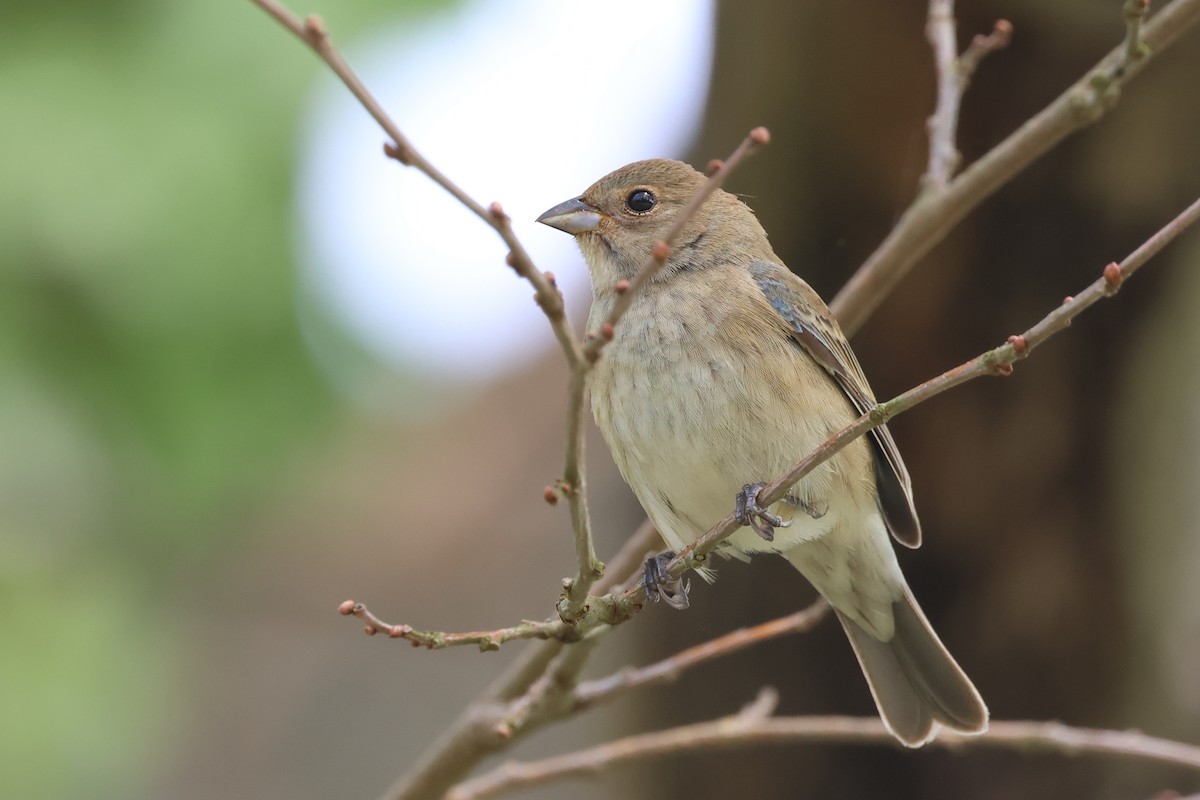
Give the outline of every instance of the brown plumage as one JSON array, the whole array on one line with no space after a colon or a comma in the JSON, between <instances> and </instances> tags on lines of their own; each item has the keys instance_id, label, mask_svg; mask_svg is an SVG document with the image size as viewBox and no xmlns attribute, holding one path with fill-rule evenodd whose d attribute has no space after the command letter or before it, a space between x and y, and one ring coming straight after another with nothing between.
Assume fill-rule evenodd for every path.
<instances>
[{"instance_id":1,"label":"brown plumage","mask_svg":"<svg viewBox=\"0 0 1200 800\"><path fill-rule=\"evenodd\" d=\"M618 466L670 548L680 550L729 513L736 493L745 485L772 479L875 403L870 387L839 326L815 291L783 266L753 212L734 195L718 190L685 226L663 268L633 300L594 371L591 384L593 413ZM788 560L831 602L848 635L885 724L902 743L917 747L932 738L939 723L966 734L986 730L988 713L977 691L932 630L905 583L887 534L914 548L921 539L908 473L886 427L846 447L795 485L786 500L767 510L785 522L768 537L747 526L728 538L723 546L735 555L774 551ZM632 163L595 182L584 194L547 211L539 220L576 236L591 273L594 300L588 327L597 328L610 312L617 280L631 278L705 179L681 161L652 160Z\"/></svg>"}]
</instances>

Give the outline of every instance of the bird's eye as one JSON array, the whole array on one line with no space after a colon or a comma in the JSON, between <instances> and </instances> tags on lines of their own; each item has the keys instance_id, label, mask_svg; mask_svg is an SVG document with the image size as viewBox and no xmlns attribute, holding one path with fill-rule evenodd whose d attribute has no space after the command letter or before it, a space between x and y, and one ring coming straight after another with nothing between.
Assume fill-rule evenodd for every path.
<instances>
[{"instance_id":1,"label":"bird's eye","mask_svg":"<svg viewBox=\"0 0 1200 800\"><path fill-rule=\"evenodd\" d=\"M646 189L635 189L626 199L626 207L632 212L636 214L643 214L647 213L653 209L657 202L653 193Z\"/></svg>"}]
</instances>

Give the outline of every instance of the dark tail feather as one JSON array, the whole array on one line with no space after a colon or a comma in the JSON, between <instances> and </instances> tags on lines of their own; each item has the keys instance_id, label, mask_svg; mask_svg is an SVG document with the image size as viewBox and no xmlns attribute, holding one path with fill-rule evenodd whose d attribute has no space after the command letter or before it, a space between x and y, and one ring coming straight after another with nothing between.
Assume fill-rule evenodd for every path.
<instances>
[{"instance_id":1,"label":"dark tail feather","mask_svg":"<svg viewBox=\"0 0 1200 800\"><path fill-rule=\"evenodd\" d=\"M918 747L932 739L938 722L959 733L981 733L987 729L988 711L976 689L934 632L910 593L906 589L904 596L893 604L895 632L891 641L882 642L874 638L856 623L839 613L839 617L857 656L883 721L889 730L906 746Z\"/></svg>"}]
</instances>

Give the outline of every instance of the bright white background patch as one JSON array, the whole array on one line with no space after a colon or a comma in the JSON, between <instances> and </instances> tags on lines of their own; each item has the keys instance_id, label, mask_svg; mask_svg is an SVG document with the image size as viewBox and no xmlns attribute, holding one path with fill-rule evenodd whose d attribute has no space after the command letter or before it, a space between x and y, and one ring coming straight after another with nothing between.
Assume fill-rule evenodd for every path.
<instances>
[{"instance_id":1,"label":"bright white background patch","mask_svg":"<svg viewBox=\"0 0 1200 800\"><path fill-rule=\"evenodd\" d=\"M571 237L532 222L544 209L578 194L600 175L639 158L681 155L700 120L711 68L714 14L711 0L619 0L582 4L550 0L507 3L478 0L420 25L379 32L368 40L344 45L349 60L417 148L483 205L500 200L539 267L555 272L577 320L588 304L587 274ZM371 351L395 366L443 371L455 377L487 377L540 353L554 343L544 318L531 299L533 290L504 265L505 246L493 232L420 173L382 157L383 133L339 83L325 77L316 90L301 146L299 246L308 292ZM329 376L344 386L346 375Z\"/></svg>"}]
</instances>

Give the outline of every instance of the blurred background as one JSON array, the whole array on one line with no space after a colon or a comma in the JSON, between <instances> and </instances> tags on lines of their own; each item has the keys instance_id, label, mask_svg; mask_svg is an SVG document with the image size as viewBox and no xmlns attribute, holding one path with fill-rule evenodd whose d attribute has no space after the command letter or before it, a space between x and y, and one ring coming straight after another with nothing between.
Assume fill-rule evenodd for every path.
<instances>
[{"instance_id":1,"label":"blurred background","mask_svg":"<svg viewBox=\"0 0 1200 800\"><path fill-rule=\"evenodd\" d=\"M360 633L335 607L352 596L390 620L436 629L490 628L547 615L573 562L567 512L540 499L561 468L565 369L529 292L504 265L501 242L417 174L381 156L382 133L300 44L251 3L63 2L6 8L0 57L0 795L16 798L376 797L518 650L424 652ZM530 220L618 165L646 156L723 157L753 125L770 126L774 143L730 182L758 212L782 258L831 298L911 202L925 159L924 121L934 102L924 3L714 2L572 4L346 0L294 10L317 13L414 142L480 201L502 200L542 268L555 270L579 321L587 308L586 273L568 238ZM929 616L1000 718L1053 719L1200 740L1200 244L1193 230L1120 291L1003 379L976 382L906 414L891 426L912 470L927 546L900 558ZM877 394L889 397L1022 331L1200 195L1200 30L1156 59L1100 124L1074 137L991 199L923 262L854 340ZM685 756L525 796L861 797L1148 797L1165 788L1200 791L1195 775L1131 762L989 751L904 753L888 748L780 746L737 753L736 767L716 768L712 754ZM737 710L766 683L782 691L782 713L874 713L870 698L838 625L702 666L671 688L642 692L525 742L514 755L531 757ZM965 102L959 145L969 163L1051 100L1124 36L1119 2L959 2L960 44L1004 16L1016 27L1012 47L985 61ZM715 586L695 586L689 613L655 607L612 636L589 674L658 659L681 647L798 609L813 593L784 563L725 566ZM600 553L611 554L643 516L594 435L589 453Z\"/></svg>"}]
</instances>

